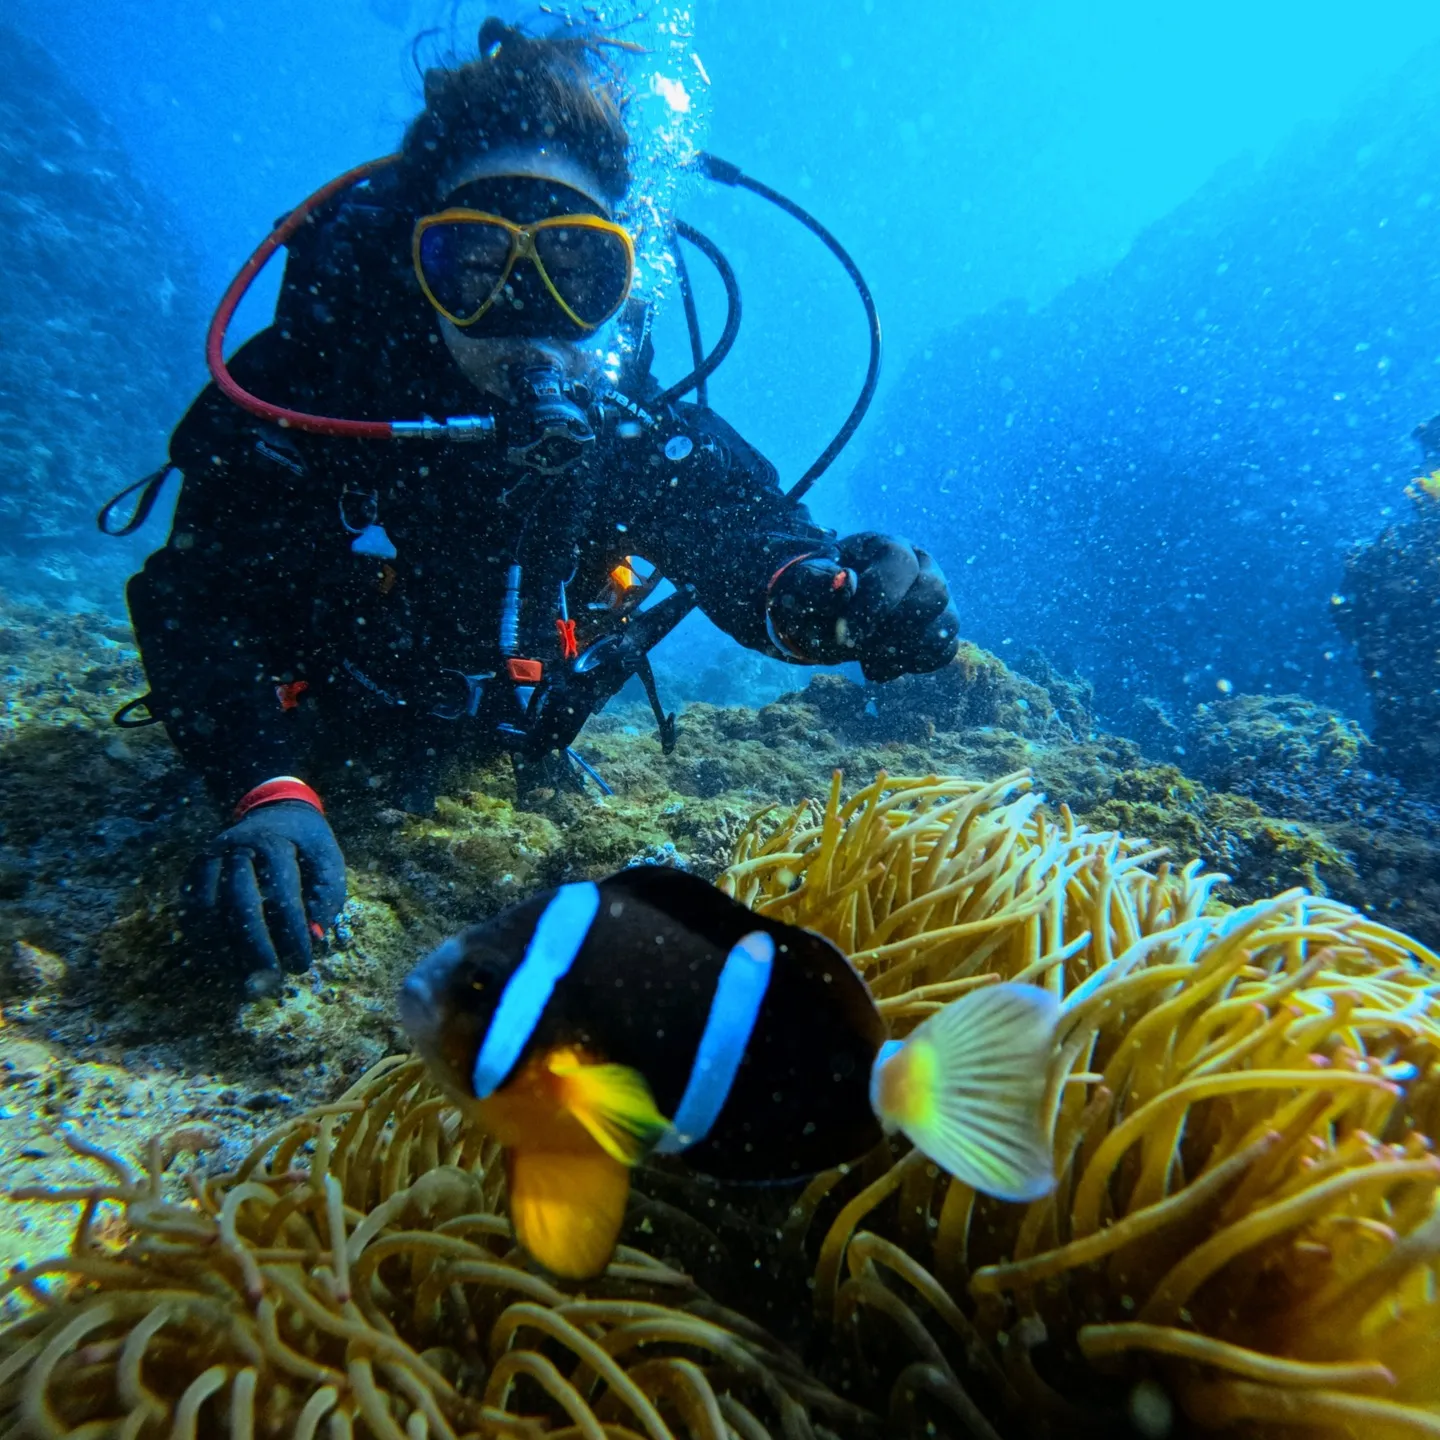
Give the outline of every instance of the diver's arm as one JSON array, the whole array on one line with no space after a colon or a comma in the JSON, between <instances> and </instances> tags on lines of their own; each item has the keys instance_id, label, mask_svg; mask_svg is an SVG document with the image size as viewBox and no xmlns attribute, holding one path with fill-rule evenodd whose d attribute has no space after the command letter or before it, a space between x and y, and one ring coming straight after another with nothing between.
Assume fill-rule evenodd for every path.
<instances>
[{"instance_id":1,"label":"diver's arm","mask_svg":"<svg viewBox=\"0 0 1440 1440\"><path fill-rule=\"evenodd\" d=\"M168 543L149 558L126 592L152 696L150 707L186 761L202 773L217 801L228 809L257 784L276 776L302 773L304 764L297 734L297 659L308 607L302 602L313 544L299 477L237 444L225 443L209 456L185 455L185 479Z\"/></svg>"},{"instance_id":2,"label":"diver's arm","mask_svg":"<svg viewBox=\"0 0 1440 1440\"><path fill-rule=\"evenodd\" d=\"M686 408L681 415L698 442L694 450L659 473L667 476L657 502L656 553L653 557L670 579L692 585L709 618L745 645L797 664L859 663L867 680L882 681L941 668L955 656L960 624L942 572L928 553L902 538L868 531L841 538L816 526L805 509L782 494L774 468L711 411Z\"/></svg>"},{"instance_id":3,"label":"diver's arm","mask_svg":"<svg viewBox=\"0 0 1440 1440\"><path fill-rule=\"evenodd\" d=\"M195 856L180 890L181 929L198 950L233 967L254 993L273 993L283 972L308 968L314 940L322 937L345 903L345 864L318 796L307 784L298 725L305 681L299 658L305 651L321 488L255 448L255 434L218 441L213 452L172 443L172 455L186 475L169 541L130 582L127 596L151 691L150 705L186 761L198 769L230 822Z\"/></svg>"},{"instance_id":4,"label":"diver's arm","mask_svg":"<svg viewBox=\"0 0 1440 1440\"><path fill-rule=\"evenodd\" d=\"M694 588L701 607L713 622L745 646L787 659L802 660L775 645L767 629L768 586L778 570L802 556L832 559L837 555L834 534L815 524L805 506L786 500L774 467L713 411L682 405L677 415L694 447L686 456L660 469L661 487L637 506L636 550L678 585L687 584Z\"/></svg>"},{"instance_id":5,"label":"diver's arm","mask_svg":"<svg viewBox=\"0 0 1440 1440\"><path fill-rule=\"evenodd\" d=\"M218 803L228 808L257 783L276 775L297 773L301 766L289 716L281 707L263 643L245 609L249 598L204 573L204 567L169 546L153 555L127 586L127 598L150 689L149 706L186 762L200 772Z\"/></svg>"}]
</instances>

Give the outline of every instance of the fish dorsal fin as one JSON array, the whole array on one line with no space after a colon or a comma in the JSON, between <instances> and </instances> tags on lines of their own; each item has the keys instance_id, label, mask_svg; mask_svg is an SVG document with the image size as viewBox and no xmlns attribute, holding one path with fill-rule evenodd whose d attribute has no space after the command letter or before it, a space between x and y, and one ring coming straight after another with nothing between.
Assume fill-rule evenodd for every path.
<instances>
[{"instance_id":1,"label":"fish dorsal fin","mask_svg":"<svg viewBox=\"0 0 1440 1440\"><path fill-rule=\"evenodd\" d=\"M614 1252L624 1216L630 1183L628 1167L598 1148L587 1153L514 1150L506 1154L510 1214L517 1241L528 1254L556 1276L571 1280L587 1280L602 1273Z\"/></svg>"},{"instance_id":2,"label":"fish dorsal fin","mask_svg":"<svg viewBox=\"0 0 1440 1440\"><path fill-rule=\"evenodd\" d=\"M643 863L615 873L599 882L602 893L610 900L634 901L658 911L689 932L726 951L746 933L763 924L751 911L710 883L688 872L667 866Z\"/></svg>"},{"instance_id":3,"label":"fish dorsal fin","mask_svg":"<svg viewBox=\"0 0 1440 1440\"><path fill-rule=\"evenodd\" d=\"M627 1167L635 1165L651 1151L670 1126L657 1109L647 1082L638 1071L623 1065L586 1062L576 1051L559 1050L548 1059L548 1067L557 1082L559 1104L568 1110L612 1160Z\"/></svg>"}]
</instances>

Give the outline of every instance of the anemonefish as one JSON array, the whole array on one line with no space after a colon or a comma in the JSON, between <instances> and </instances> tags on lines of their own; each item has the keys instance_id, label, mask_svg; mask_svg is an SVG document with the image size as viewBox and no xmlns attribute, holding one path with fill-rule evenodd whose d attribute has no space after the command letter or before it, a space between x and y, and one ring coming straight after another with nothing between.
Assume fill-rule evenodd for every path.
<instances>
[{"instance_id":1,"label":"anemonefish","mask_svg":"<svg viewBox=\"0 0 1440 1440\"><path fill-rule=\"evenodd\" d=\"M696 876L648 865L541 894L441 944L404 981L399 1004L407 1031L441 1083L505 1148L511 1222L522 1249L556 1276L581 1280L601 1273L615 1250L629 1191L629 1169L652 1154L680 1155L696 1172L739 1182L800 1178L860 1157L896 1129L951 1174L995 1196L1034 1199L1052 1187L1052 1162L1042 1103L1058 1014L1056 997L1036 986L1001 982L969 993L927 1018L904 1042L893 1041L862 978L834 945L814 933L759 916Z\"/></svg>"}]
</instances>

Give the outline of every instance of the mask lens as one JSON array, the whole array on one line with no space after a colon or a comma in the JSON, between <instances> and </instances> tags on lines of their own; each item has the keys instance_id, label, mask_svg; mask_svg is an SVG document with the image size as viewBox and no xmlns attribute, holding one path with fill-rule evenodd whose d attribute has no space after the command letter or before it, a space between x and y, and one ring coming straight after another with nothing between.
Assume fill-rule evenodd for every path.
<instances>
[{"instance_id":1,"label":"mask lens","mask_svg":"<svg viewBox=\"0 0 1440 1440\"><path fill-rule=\"evenodd\" d=\"M616 311L626 297L632 280L629 250L619 234L597 227L578 225L555 225L538 228L534 235L535 251L556 291L582 321L591 326L599 325Z\"/></svg>"},{"instance_id":2,"label":"mask lens","mask_svg":"<svg viewBox=\"0 0 1440 1440\"><path fill-rule=\"evenodd\" d=\"M420 268L435 300L452 318L470 320L498 291L510 253L511 236L504 228L485 221L455 220L432 224L423 231L419 247Z\"/></svg>"}]
</instances>

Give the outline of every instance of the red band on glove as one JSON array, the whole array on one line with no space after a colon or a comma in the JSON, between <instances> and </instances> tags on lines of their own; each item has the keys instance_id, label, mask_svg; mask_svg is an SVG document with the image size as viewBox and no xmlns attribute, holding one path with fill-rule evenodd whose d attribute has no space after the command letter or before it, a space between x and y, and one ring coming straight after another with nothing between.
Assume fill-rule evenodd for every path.
<instances>
[{"instance_id":1,"label":"red band on glove","mask_svg":"<svg viewBox=\"0 0 1440 1440\"><path fill-rule=\"evenodd\" d=\"M234 811L234 818L238 820L253 810L268 804L286 800L300 800L310 805L323 815L324 807L320 797L309 785L293 777L279 777L256 786L240 799Z\"/></svg>"}]
</instances>

